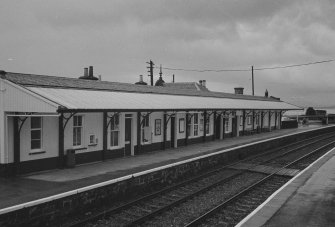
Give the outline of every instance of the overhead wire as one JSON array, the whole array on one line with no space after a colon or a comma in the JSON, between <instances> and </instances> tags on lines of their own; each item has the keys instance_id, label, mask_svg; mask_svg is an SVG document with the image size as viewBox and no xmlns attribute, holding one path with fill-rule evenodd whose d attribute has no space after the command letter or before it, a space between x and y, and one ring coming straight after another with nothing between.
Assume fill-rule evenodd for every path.
<instances>
[{"instance_id":1,"label":"overhead wire","mask_svg":"<svg viewBox=\"0 0 335 227\"><path fill-rule=\"evenodd\" d=\"M176 68L166 67L162 67L162 69L174 71L180 71L199 72L201 73L206 72L244 72L253 70L251 69L194 69ZM335 59L330 59L328 60L318 61L305 63L299 64L285 65L281 66L267 67L254 67L253 69L254 71L269 70L281 69L288 68L299 67L317 64L320 64L327 63L335 61ZM156 67L154 68L158 68L160 67Z\"/></svg>"}]
</instances>

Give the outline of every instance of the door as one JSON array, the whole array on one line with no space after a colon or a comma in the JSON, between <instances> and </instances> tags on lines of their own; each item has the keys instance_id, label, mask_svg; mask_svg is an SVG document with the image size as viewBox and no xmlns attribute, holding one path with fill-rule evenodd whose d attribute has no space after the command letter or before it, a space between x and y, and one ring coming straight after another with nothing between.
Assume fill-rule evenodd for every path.
<instances>
[{"instance_id":1,"label":"door","mask_svg":"<svg viewBox=\"0 0 335 227\"><path fill-rule=\"evenodd\" d=\"M237 126L237 117L236 116L232 118L232 136L235 137L237 136L237 129L238 131Z\"/></svg>"},{"instance_id":2,"label":"door","mask_svg":"<svg viewBox=\"0 0 335 227\"><path fill-rule=\"evenodd\" d=\"M174 148L175 146L175 117L171 117L170 122L171 120L171 128L170 132L171 136L170 135L171 141L171 147Z\"/></svg>"},{"instance_id":3,"label":"door","mask_svg":"<svg viewBox=\"0 0 335 227\"><path fill-rule=\"evenodd\" d=\"M130 156L131 154L131 140L132 138L131 139L132 126L131 128L132 124L132 119L130 118L125 118L125 154L126 156Z\"/></svg>"}]
</instances>

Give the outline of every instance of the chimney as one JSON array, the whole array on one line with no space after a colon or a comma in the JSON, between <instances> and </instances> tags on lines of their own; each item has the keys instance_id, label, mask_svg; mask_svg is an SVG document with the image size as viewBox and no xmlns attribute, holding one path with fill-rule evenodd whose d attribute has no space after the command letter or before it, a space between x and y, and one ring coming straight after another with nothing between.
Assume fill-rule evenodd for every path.
<instances>
[{"instance_id":1,"label":"chimney","mask_svg":"<svg viewBox=\"0 0 335 227\"><path fill-rule=\"evenodd\" d=\"M171 82L175 83L175 75L173 73L173 81Z\"/></svg>"},{"instance_id":2,"label":"chimney","mask_svg":"<svg viewBox=\"0 0 335 227\"><path fill-rule=\"evenodd\" d=\"M243 92L244 88L242 87L236 87L235 89L234 87L235 93L235 94L239 95L243 95Z\"/></svg>"},{"instance_id":3,"label":"chimney","mask_svg":"<svg viewBox=\"0 0 335 227\"><path fill-rule=\"evenodd\" d=\"M90 80L99 80L98 78L93 76L93 66L88 67L90 68L84 68L84 75L80 77L79 78L79 79Z\"/></svg>"},{"instance_id":4,"label":"chimney","mask_svg":"<svg viewBox=\"0 0 335 227\"><path fill-rule=\"evenodd\" d=\"M0 77L1 79L5 79L6 77L6 71L0 70Z\"/></svg>"},{"instance_id":5,"label":"chimney","mask_svg":"<svg viewBox=\"0 0 335 227\"><path fill-rule=\"evenodd\" d=\"M202 85L202 80L199 80L199 83L201 87Z\"/></svg>"},{"instance_id":6,"label":"chimney","mask_svg":"<svg viewBox=\"0 0 335 227\"><path fill-rule=\"evenodd\" d=\"M89 66L89 75L87 76L92 77L93 77L93 66Z\"/></svg>"},{"instance_id":7,"label":"chimney","mask_svg":"<svg viewBox=\"0 0 335 227\"><path fill-rule=\"evenodd\" d=\"M206 87L206 80L202 80L202 86L205 87Z\"/></svg>"},{"instance_id":8,"label":"chimney","mask_svg":"<svg viewBox=\"0 0 335 227\"><path fill-rule=\"evenodd\" d=\"M139 82L137 82L134 84L141 85L147 85L147 83L143 81L143 75L139 75Z\"/></svg>"},{"instance_id":9,"label":"chimney","mask_svg":"<svg viewBox=\"0 0 335 227\"><path fill-rule=\"evenodd\" d=\"M265 97L268 97L268 90L266 89L265 93Z\"/></svg>"}]
</instances>

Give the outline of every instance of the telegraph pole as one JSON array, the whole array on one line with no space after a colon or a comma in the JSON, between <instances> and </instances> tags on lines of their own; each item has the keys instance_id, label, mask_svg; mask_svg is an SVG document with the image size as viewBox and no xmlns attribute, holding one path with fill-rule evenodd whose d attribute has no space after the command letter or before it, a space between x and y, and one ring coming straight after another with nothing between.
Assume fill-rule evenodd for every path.
<instances>
[{"instance_id":1,"label":"telegraph pole","mask_svg":"<svg viewBox=\"0 0 335 227\"><path fill-rule=\"evenodd\" d=\"M147 76L151 77L151 86L153 86L153 71L154 63L150 60L150 61L145 63L149 64L149 66L147 68L150 70L148 71L149 75Z\"/></svg>"},{"instance_id":2,"label":"telegraph pole","mask_svg":"<svg viewBox=\"0 0 335 227\"><path fill-rule=\"evenodd\" d=\"M252 76L252 94L254 97L254 70L253 66L251 66Z\"/></svg>"}]
</instances>

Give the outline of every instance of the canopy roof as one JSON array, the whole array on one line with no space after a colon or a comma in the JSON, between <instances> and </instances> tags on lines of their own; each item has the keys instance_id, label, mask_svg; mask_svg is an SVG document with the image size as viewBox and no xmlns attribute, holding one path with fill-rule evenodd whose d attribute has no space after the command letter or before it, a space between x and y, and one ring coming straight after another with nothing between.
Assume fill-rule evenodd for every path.
<instances>
[{"instance_id":1,"label":"canopy roof","mask_svg":"<svg viewBox=\"0 0 335 227\"><path fill-rule=\"evenodd\" d=\"M165 111L174 110L212 110L227 109L240 110L244 109L267 110L290 110L301 109L298 107L284 102L272 101L250 100L212 97L207 97L176 95L156 94L148 93L139 93L91 90L69 89L48 88L36 87L28 87L29 90L49 100L59 104L61 111L65 112L70 110L87 111L99 111L103 110L118 111L134 111L138 110L147 111L161 110Z\"/></svg>"}]
</instances>

